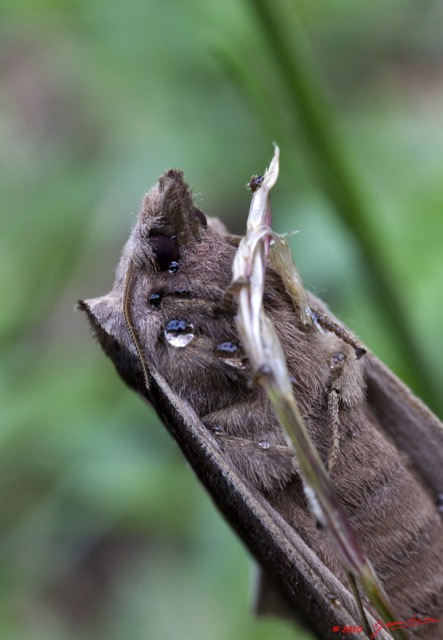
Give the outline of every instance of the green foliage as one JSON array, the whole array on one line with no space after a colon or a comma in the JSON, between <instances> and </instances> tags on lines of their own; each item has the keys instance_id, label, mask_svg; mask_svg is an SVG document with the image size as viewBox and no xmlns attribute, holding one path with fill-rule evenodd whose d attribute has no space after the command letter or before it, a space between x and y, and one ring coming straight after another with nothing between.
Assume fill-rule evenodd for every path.
<instances>
[{"instance_id":1,"label":"green foliage","mask_svg":"<svg viewBox=\"0 0 443 640\"><path fill-rule=\"evenodd\" d=\"M112 284L113 270L143 192L170 166L182 167L202 210L221 217L236 232L243 232L250 198L243 184L267 165L274 138L281 146L281 177L273 197L274 222L280 231L296 228L302 231L291 241L294 257L307 285L321 295L370 347L417 390L425 381L407 356L409 345L395 340L395 317L387 318L360 241L345 224L318 171L333 169L314 145L307 126L288 97L290 81L279 76L274 50L250 3L230 2L60 2L26 0L2 2L0 32L2 165L0 184L3 197L0 261L1 312L0 531L0 619L3 637L12 639L215 638L307 638L281 622L255 622L248 613L248 559L241 546L219 518L154 415L122 385L90 336L84 318L72 311L77 299L105 293ZM438 2L349 3L294 0L290 3L266 3L299 23L291 44L307 51L299 70L314 87L314 102L328 95L320 116L334 121L333 153L339 148L357 181L357 198L364 203L365 219L355 218L353 232L370 229L381 269L396 290L398 323L406 321L430 381L442 380L443 366L439 351L443 320L440 297L443 268L441 259L443 190L440 177L443 130L440 88L442 45L437 26L441 7Z\"/></svg>"}]
</instances>

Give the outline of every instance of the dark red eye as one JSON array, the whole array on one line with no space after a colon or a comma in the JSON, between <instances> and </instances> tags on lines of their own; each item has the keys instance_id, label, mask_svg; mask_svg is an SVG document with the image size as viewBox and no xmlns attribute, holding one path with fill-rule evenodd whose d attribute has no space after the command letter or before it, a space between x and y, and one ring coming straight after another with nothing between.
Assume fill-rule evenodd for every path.
<instances>
[{"instance_id":1,"label":"dark red eye","mask_svg":"<svg viewBox=\"0 0 443 640\"><path fill-rule=\"evenodd\" d=\"M168 236L161 234L158 234L150 236L149 241L154 254L156 264L159 270L164 271L170 269L172 263L178 264L179 254L179 250L175 240Z\"/></svg>"}]
</instances>

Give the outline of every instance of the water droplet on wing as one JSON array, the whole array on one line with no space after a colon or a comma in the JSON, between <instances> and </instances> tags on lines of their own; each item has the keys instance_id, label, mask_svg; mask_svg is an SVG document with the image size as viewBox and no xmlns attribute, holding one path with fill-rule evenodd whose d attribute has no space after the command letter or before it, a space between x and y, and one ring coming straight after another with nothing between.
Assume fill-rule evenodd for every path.
<instances>
[{"instance_id":1,"label":"water droplet on wing","mask_svg":"<svg viewBox=\"0 0 443 640\"><path fill-rule=\"evenodd\" d=\"M218 425L215 425L211 427L211 430L214 435L222 435L224 432L224 430L222 426Z\"/></svg>"},{"instance_id":2,"label":"water droplet on wing","mask_svg":"<svg viewBox=\"0 0 443 640\"><path fill-rule=\"evenodd\" d=\"M193 324L183 319L173 319L167 323L164 333L166 340L173 346L177 348L182 348L188 345L195 337Z\"/></svg>"},{"instance_id":3,"label":"water droplet on wing","mask_svg":"<svg viewBox=\"0 0 443 640\"><path fill-rule=\"evenodd\" d=\"M160 293L153 293L149 295L149 299L150 305L156 308L160 307L162 296Z\"/></svg>"},{"instance_id":4,"label":"water droplet on wing","mask_svg":"<svg viewBox=\"0 0 443 640\"><path fill-rule=\"evenodd\" d=\"M179 263L176 261L171 261L169 264L168 268L168 272L170 273L174 273L178 271L179 267Z\"/></svg>"},{"instance_id":5,"label":"water droplet on wing","mask_svg":"<svg viewBox=\"0 0 443 640\"><path fill-rule=\"evenodd\" d=\"M235 341L225 341L218 344L215 348L215 352L221 359L222 357L224 363L234 368L241 369L245 369L245 359L241 352L239 343Z\"/></svg>"}]
</instances>

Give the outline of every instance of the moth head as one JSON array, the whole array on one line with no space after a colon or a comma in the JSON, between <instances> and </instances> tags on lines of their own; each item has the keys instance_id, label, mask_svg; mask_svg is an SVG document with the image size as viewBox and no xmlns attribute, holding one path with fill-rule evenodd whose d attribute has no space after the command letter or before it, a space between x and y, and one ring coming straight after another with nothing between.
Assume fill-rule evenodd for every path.
<instances>
[{"instance_id":1,"label":"moth head","mask_svg":"<svg viewBox=\"0 0 443 640\"><path fill-rule=\"evenodd\" d=\"M129 385L143 393L149 387L148 370L156 347L169 321L176 319L176 313L171 305L179 305L184 292L193 300L182 319L189 320L194 308L199 309L209 300L211 306L222 297L231 277L232 260L235 249L224 226L217 219L209 219L194 205L191 192L180 170L168 170L144 197L138 216L121 256L112 290L107 296L79 302L79 308L86 312L93 331L105 352L113 361L119 373ZM176 312L185 313L181 307Z\"/></svg>"},{"instance_id":2,"label":"moth head","mask_svg":"<svg viewBox=\"0 0 443 640\"><path fill-rule=\"evenodd\" d=\"M144 197L132 235L133 242L131 247L132 253L131 260L138 266L150 266L153 270L174 272L179 269L181 256L196 242L201 240L207 230L207 221L205 215L194 205L191 191L183 178L183 171L172 169L164 174L153 188Z\"/></svg>"}]
</instances>

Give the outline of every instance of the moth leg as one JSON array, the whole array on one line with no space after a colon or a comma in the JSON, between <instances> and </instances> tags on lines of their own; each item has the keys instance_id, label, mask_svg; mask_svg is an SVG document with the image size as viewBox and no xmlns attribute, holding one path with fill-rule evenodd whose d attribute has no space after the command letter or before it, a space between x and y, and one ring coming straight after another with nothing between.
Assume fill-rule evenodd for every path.
<instances>
[{"instance_id":1,"label":"moth leg","mask_svg":"<svg viewBox=\"0 0 443 640\"><path fill-rule=\"evenodd\" d=\"M234 314L237 306L236 297L241 289L248 284L247 280L244 278L240 278L235 281L231 281L228 286L227 286L221 299L214 309L216 313L225 313Z\"/></svg>"},{"instance_id":2,"label":"moth leg","mask_svg":"<svg viewBox=\"0 0 443 640\"><path fill-rule=\"evenodd\" d=\"M271 445L267 439L256 441L247 440L240 437L224 435L216 432L216 436L222 449L232 461L234 465L246 479L253 483L259 490L269 493L282 489L297 473L295 457L291 448L286 445Z\"/></svg>"},{"instance_id":3,"label":"moth leg","mask_svg":"<svg viewBox=\"0 0 443 640\"><path fill-rule=\"evenodd\" d=\"M322 312L311 309L311 316L315 324L334 334L346 343L353 347L357 359L359 359L366 353L366 349L356 340L354 336L343 327L332 320L328 316Z\"/></svg>"},{"instance_id":4,"label":"moth leg","mask_svg":"<svg viewBox=\"0 0 443 640\"><path fill-rule=\"evenodd\" d=\"M339 415L341 400L341 394L343 386L343 371L346 361L346 356L341 352L336 352L331 356L330 363L331 374L327 386L327 410L328 424L332 437L331 445L326 464L328 472L331 473L337 461L340 450L340 419Z\"/></svg>"},{"instance_id":5,"label":"moth leg","mask_svg":"<svg viewBox=\"0 0 443 640\"><path fill-rule=\"evenodd\" d=\"M339 396L339 391L334 388L328 391L328 424L331 430L332 436L332 440L330 450L328 455L326 467L328 472L331 473L337 461L340 450L340 431L339 408L340 401Z\"/></svg>"},{"instance_id":6,"label":"moth leg","mask_svg":"<svg viewBox=\"0 0 443 640\"><path fill-rule=\"evenodd\" d=\"M261 491L271 493L286 486L298 473L296 459L292 450L278 426L275 416L261 406L248 402L240 402L230 406L229 410L221 409L202 417L202 421L216 439L222 451L241 474L245 478Z\"/></svg>"}]
</instances>

